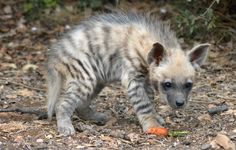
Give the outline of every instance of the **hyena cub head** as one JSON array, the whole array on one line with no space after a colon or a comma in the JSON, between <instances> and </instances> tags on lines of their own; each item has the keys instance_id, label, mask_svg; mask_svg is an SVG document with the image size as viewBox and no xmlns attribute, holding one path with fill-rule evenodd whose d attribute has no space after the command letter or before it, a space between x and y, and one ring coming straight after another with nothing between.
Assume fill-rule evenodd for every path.
<instances>
[{"instance_id":1,"label":"hyena cub head","mask_svg":"<svg viewBox=\"0 0 236 150\"><path fill-rule=\"evenodd\" d=\"M208 54L209 44L202 44L195 47L191 50L187 52L185 52L179 49L166 49L159 43L155 43L152 48L147 57L147 60L150 65L149 70L150 68L150 81L155 88L159 90L160 95L161 99L165 101L173 108L183 108L187 104L192 88L194 80L195 69L202 65L206 59Z\"/></svg>"}]
</instances>

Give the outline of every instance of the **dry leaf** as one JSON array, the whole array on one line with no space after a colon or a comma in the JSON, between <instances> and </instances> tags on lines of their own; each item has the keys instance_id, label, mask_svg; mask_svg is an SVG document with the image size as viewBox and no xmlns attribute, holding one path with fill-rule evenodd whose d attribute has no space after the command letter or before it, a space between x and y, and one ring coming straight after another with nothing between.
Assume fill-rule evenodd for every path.
<instances>
[{"instance_id":1,"label":"dry leaf","mask_svg":"<svg viewBox=\"0 0 236 150\"><path fill-rule=\"evenodd\" d=\"M21 47L22 46L32 45L30 44L32 43L30 39L26 38L27 39L23 39L21 43Z\"/></svg>"},{"instance_id":2,"label":"dry leaf","mask_svg":"<svg viewBox=\"0 0 236 150\"><path fill-rule=\"evenodd\" d=\"M216 139L215 137L215 142L226 150L235 150L235 144L225 135L221 134L217 134Z\"/></svg>"},{"instance_id":3,"label":"dry leaf","mask_svg":"<svg viewBox=\"0 0 236 150\"><path fill-rule=\"evenodd\" d=\"M236 128L232 131L235 133L236 133Z\"/></svg>"},{"instance_id":4,"label":"dry leaf","mask_svg":"<svg viewBox=\"0 0 236 150\"><path fill-rule=\"evenodd\" d=\"M14 142L21 143L24 141L23 136L16 136L16 139L15 137Z\"/></svg>"},{"instance_id":5,"label":"dry leaf","mask_svg":"<svg viewBox=\"0 0 236 150\"><path fill-rule=\"evenodd\" d=\"M12 122L0 124L0 131L3 132L8 132L6 133L11 132L15 132L19 130L24 130L28 127L26 126L21 122L17 122L13 121Z\"/></svg>"},{"instance_id":6,"label":"dry leaf","mask_svg":"<svg viewBox=\"0 0 236 150\"><path fill-rule=\"evenodd\" d=\"M17 95L18 95L26 97L30 97L34 95L33 92L27 89L21 89L17 91Z\"/></svg>"},{"instance_id":7,"label":"dry leaf","mask_svg":"<svg viewBox=\"0 0 236 150\"><path fill-rule=\"evenodd\" d=\"M101 135L101 137L100 135L101 140L106 141L112 141L112 138L108 136Z\"/></svg>"},{"instance_id":8,"label":"dry leaf","mask_svg":"<svg viewBox=\"0 0 236 150\"><path fill-rule=\"evenodd\" d=\"M212 108L217 106L213 104L209 104L208 107L208 108Z\"/></svg>"},{"instance_id":9,"label":"dry leaf","mask_svg":"<svg viewBox=\"0 0 236 150\"><path fill-rule=\"evenodd\" d=\"M6 95L6 98L11 99L16 99L17 97L17 95Z\"/></svg>"},{"instance_id":10,"label":"dry leaf","mask_svg":"<svg viewBox=\"0 0 236 150\"><path fill-rule=\"evenodd\" d=\"M52 139L53 137L53 135L49 134L44 136L47 138L45 139Z\"/></svg>"},{"instance_id":11,"label":"dry leaf","mask_svg":"<svg viewBox=\"0 0 236 150\"><path fill-rule=\"evenodd\" d=\"M211 120L212 120L210 115L208 114L202 114L204 115L200 115L198 118L199 121L204 122L211 122Z\"/></svg>"},{"instance_id":12,"label":"dry leaf","mask_svg":"<svg viewBox=\"0 0 236 150\"><path fill-rule=\"evenodd\" d=\"M1 63L2 68L7 69L17 69L17 68L16 64L12 63Z\"/></svg>"},{"instance_id":13,"label":"dry leaf","mask_svg":"<svg viewBox=\"0 0 236 150\"><path fill-rule=\"evenodd\" d=\"M7 104L3 104L3 108L5 109L9 107L9 105Z\"/></svg>"},{"instance_id":14,"label":"dry leaf","mask_svg":"<svg viewBox=\"0 0 236 150\"><path fill-rule=\"evenodd\" d=\"M223 113L220 114L223 115L229 115L234 114L232 115L236 116L236 110L230 109L229 110Z\"/></svg>"},{"instance_id":15,"label":"dry leaf","mask_svg":"<svg viewBox=\"0 0 236 150\"><path fill-rule=\"evenodd\" d=\"M210 142L210 146L211 145L213 149L220 149L220 147L216 142L215 140L214 140Z\"/></svg>"},{"instance_id":16,"label":"dry leaf","mask_svg":"<svg viewBox=\"0 0 236 150\"><path fill-rule=\"evenodd\" d=\"M129 137L131 142L135 142L135 143L139 141L140 139L140 138L139 134L133 133L129 133L127 136Z\"/></svg>"},{"instance_id":17,"label":"dry leaf","mask_svg":"<svg viewBox=\"0 0 236 150\"><path fill-rule=\"evenodd\" d=\"M37 44L35 45L34 46L34 50L40 50L38 51L45 50L46 49L45 45L41 44Z\"/></svg>"},{"instance_id":18,"label":"dry leaf","mask_svg":"<svg viewBox=\"0 0 236 150\"><path fill-rule=\"evenodd\" d=\"M78 149L84 149L86 147L82 145L79 145L75 148Z\"/></svg>"},{"instance_id":19,"label":"dry leaf","mask_svg":"<svg viewBox=\"0 0 236 150\"><path fill-rule=\"evenodd\" d=\"M173 126L177 124L173 121L172 121L170 117L166 117L165 121L168 125L169 124Z\"/></svg>"},{"instance_id":20,"label":"dry leaf","mask_svg":"<svg viewBox=\"0 0 236 150\"><path fill-rule=\"evenodd\" d=\"M0 85L0 92L3 91L4 87L4 85Z\"/></svg>"},{"instance_id":21,"label":"dry leaf","mask_svg":"<svg viewBox=\"0 0 236 150\"><path fill-rule=\"evenodd\" d=\"M170 112L171 110L171 108L169 106L165 105L161 105L158 110L160 111L158 113L162 115L164 115Z\"/></svg>"},{"instance_id":22,"label":"dry leaf","mask_svg":"<svg viewBox=\"0 0 236 150\"><path fill-rule=\"evenodd\" d=\"M51 123L46 120L34 120L33 122L40 126L45 125L49 125Z\"/></svg>"},{"instance_id":23,"label":"dry leaf","mask_svg":"<svg viewBox=\"0 0 236 150\"><path fill-rule=\"evenodd\" d=\"M30 70L35 70L39 67L37 65L31 64L27 64L23 66L22 69L23 72L26 72Z\"/></svg>"}]
</instances>

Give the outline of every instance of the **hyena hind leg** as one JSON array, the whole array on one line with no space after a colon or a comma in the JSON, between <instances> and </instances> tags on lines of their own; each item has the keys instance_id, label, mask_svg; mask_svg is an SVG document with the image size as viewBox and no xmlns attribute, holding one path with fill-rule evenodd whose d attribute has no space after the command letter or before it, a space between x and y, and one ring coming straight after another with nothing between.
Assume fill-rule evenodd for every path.
<instances>
[{"instance_id":1,"label":"hyena hind leg","mask_svg":"<svg viewBox=\"0 0 236 150\"><path fill-rule=\"evenodd\" d=\"M105 125L108 120L108 118L106 114L101 112L99 112L95 110L90 107L88 107L85 109L82 108L81 110L81 107L78 107L76 110L77 114L79 117L80 118L84 120L87 120L93 122L98 125Z\"/></svg>"},{"instance_id":2,"label":"hyena hind leg","mask_svg":"<svg viewBox=\"0 0 236 150\"><path fill-rule=\"evenodd\" d=\"M89 91L81 90L85 88L80 84L79 85L79 81L75 81L73 80L71 81L67 81L66 85L64 86L66 87L65 91L62 95L60 100L57 103L55 108L57 123L58 131L60 134L67 135L71 135L75 133L75 130L72 124L71 116L72 116L77 106L84 106L88 105L88 98L91 94Z\"/></svg>"},{"instance_id":3,"label":"hyena hind leg","mask_svg":"<svg viewBox=\"0 0 236 150\"><path fill-rule=\"evenodd\" d=\"M81 119L91 121L99 125L105 125L108 120L108 118L106 114L101 112L99 112L93 109L88 105L90 105L90 101L87 106L83 105L84 106L80 105L76 108L76 113ZM100 84L96 86L93 93L91 97L91 99L95 98L102 90L104 87L104 85L100 85Z\"/></svg>"}]
</instances>

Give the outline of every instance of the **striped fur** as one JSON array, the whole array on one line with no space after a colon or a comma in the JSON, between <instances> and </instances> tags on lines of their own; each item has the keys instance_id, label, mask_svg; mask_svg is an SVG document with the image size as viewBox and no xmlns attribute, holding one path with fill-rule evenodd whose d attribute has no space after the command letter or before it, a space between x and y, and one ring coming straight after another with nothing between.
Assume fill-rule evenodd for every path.
<instances>
[{"instance_id":1,"label":"striped fur","mask_svg":"<svg viewBox=\"0 0 236 150\"><path fill-rule=\"evenodd\" d=\"M73 30L67 34L55 44L53 45L48 53L48 115L50 119L55 112L56 114L58 129L59 133L66 135L70 135L76 133L70 119L75 110L81 118L95 121L104 124L107 119L105 115L90 108L91 101L106 85L115 81L121 81L122 85L127 89L128 96L144 131L151 127L160 126L157 120L161 121L152 106L151 102L154 98L154 92L153 87L160 86L166 79L175 80L179 84L188 79L192 81L194 76L194 69L193 64L201 64L205 60L206 50L195 52L205 46L200 46L194 49L188 54L182 51L174 33L170 30L168 26L151 17L130 13L121 13L117 14L107 14L93 17L88 20L83 22ZM163 98L178 96L173 90L172 96L165 95L167 92L160 88L160 93ZM201 57L202 59L197 62L194 61ZM171 106L174 101L170 102L167 100Z\"/></svg>"}]
</instances>

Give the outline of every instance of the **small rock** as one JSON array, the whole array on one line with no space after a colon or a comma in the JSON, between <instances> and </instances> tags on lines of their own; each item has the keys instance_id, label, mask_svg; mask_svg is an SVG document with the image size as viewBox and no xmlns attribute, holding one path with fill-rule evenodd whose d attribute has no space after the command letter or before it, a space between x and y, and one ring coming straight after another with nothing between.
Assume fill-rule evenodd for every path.
<instances>
[{"instance_id":1,"label":"small rock","mask_svg":"<svg viewBox=\"0 0 236 150\"><path fill-rule=\"evenodd\" d=\"M236 133L231 133L229 136L231 140L236 139Z\"/></svg>"},{"instance_id":2,"label":"small rock","mask_svg":"<svg viewBox=\"0 0 236 150\"><path fill-rule=\"evenodd\" d=\"M33 32L35 32L39 29L36 27L32 27L31 30Z\"/></svg>"},{"instance_id":3,"label":"small rock","mask_svg":"<svg viewBox=\"0 0 236 150\"><path fill-rule=\"evenodd\" d=\"M43 141L43 139L37 139L36 142L38 143L42 143Z\"/></svg>"},{"instance_id":4,"label":"small rock","mask_svg":"<svg viewBox=\"0 0 236 150\"><path fill-rule=\"evenodd\" d=\"M11 14L12 12L12 8L8 5L4 7L3 10L6 14Z\"/></svg>"},{"instance_id":5,"label":"small rock","mask_svg":"<svg viewBox=\"0 0 236 150\"><path fill-rule=\"evenodd\" d=\"M201 150L207 150L213 147L212 146L212 145L207 143L205 145L204 143L201 147Z\"/></svg>"},{"instance_id":6,"label":"small rock","mask_svg":"<svg viewBox=\"0 0 236 150\"><path fill-rule=\"evenodd\" d=\"M72 28L68 25L66 25L65 28L66 30L70 30Z\"/></svg>"},{"instance_id":7,"label":"small rock","mask_svg":"<svg viewBox=\"0 0 236 150\"><path fill-rule=\"evenodd\" d=\"M160 11L162 14L166 14L167 13L167 9L163 8L161 8Z\"/></svg>"}]
</instances>

